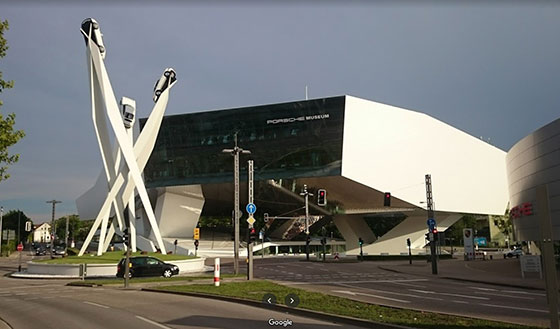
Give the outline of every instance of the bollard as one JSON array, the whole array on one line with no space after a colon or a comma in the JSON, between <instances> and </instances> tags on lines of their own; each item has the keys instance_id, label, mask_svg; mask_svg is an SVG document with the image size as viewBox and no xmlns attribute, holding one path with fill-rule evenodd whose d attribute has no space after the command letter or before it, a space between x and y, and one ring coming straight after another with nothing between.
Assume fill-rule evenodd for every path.
<instances>
[{"instance_id":1,"label":"bollard","mask_svg":"<svg viewBox=\"0 0 560 329\"><path fill-rule=\"evenodd\" d=\"M214 285L217 286L215 287L220 286L220 258L215 258L214 271Z\"/></svg>"}]
</instances>

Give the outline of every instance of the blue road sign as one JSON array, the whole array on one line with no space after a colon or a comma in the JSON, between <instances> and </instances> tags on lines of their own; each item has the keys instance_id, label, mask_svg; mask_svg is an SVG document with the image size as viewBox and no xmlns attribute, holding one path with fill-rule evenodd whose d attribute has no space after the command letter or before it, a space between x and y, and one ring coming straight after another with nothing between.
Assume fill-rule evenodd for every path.
<instances>
[{"instance_id":1,"label":"blue road sign","mask_svg":"<svg viewBox=\"0 0 560 329\"><path fill-rule=\"evenodd\" d=\"M433 229L435 227L436 223L436 222L433 218L430 218L427 220L427 224L430 229Z\"/></svg>"},{"instance_id":2,"label":"blue road sign","mask_svg":"<svg viewBox=\"0 0 560 329\"><path fill-rule=\"evenodd\" d=\"M246 211L250 214L254 214L256 212L256 208L255 204L251 203L248 203L246 207Z\"/></svg>"}]
</instances>

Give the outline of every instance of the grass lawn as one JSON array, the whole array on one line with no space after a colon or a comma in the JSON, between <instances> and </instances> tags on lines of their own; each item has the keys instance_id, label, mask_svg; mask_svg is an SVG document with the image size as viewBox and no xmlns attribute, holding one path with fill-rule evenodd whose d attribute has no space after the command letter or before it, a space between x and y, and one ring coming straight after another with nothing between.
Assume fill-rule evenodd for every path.
<instances>
[{"instance_id":1,"label":"grass lawn","mask_svg":"<svg viewBox=\"0 0 560 329\"><path fill-rule=\"evenodd\" d=\"M80 257L78 256L70 256L62 258L49 259L34 261L39 263L56 264L108 264L112 263L117 264L124 255L124 251L114 251L112 252L107 252L100 256L98 256L95 254L86 254ZM132 256L152 256L159 259L163 261L183 260L192 259L197 258L193 256L177 255L173 254L169 255L159 253L151 252L146 255L141 255L139 251L135 253L132 253Z\"/></svg>"},{"instance_id":2,"label":"grass lawn","mask_svg":"<svg viewBox=\"0 0 560 329\"><path fill-rule=\"evenodd\" d=\"M275 295L279 304L283 304L285 296L291 293L298 295L300 299L299 308L307 309L332 314L347 316L375 321L419 328L470 329L539 328L478 319L401 309L369 304L348 299L285 286L266 281L253 281L249 282L242 282L222 283L220 287L216 287L212 284L182 285L157 287L158 290L201 293L228 296L252 300L261 301L266 293L271 293Z\"/></svg>"},{"instance_id":3,"label":"grass lawn","mask_svg":"<svg viewBox=\"0 0 560 329\"><path fill-rule=\"evenodd\" d=\"M200 275L198 276L175 276L170 278L156 277L131 278L129 282L130 284L141 283L180 281L208 280L208 282L213 282L214 275ZM124 284L124 279L120 278L115 278L113 279L108 279L86 280L71 282L70 285L111 285ZM221 277L222 278L247 277L245 274L222 274Z\"/></svg>"}]
</instances>

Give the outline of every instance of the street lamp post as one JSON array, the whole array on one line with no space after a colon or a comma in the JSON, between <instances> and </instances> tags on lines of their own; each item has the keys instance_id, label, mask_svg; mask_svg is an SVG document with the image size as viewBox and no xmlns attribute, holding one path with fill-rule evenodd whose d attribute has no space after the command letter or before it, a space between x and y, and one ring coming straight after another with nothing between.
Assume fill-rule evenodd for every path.
<instances>
[{"instance_id":1,"label":"street lamp post","mask_svg":"<svg viewBox=\"0 0 560 329\"><path fill-rule=\"evenodd\" d=\"M57 203L61 203L63 201L59 201L52 199L54 200L48 201L45 202L47 203L51 203L52 205L52 212L51 229L52 233L51 236L50 255L51 259L54 258L53 253L55 232L55 225L54 221L55 217L55 206Z\"/></svg>"},{"instance_id":2,"label":"street lamp post","mask_svg":"<svg viewBox=\"0 0 560 329\"><path fill-rule=\"evenodd\" d=\"M239 221L240 217L239 200L239 154L251 154L250 150L245 150L237 146L237 132L234 136L234 141L235 145L233 149L223 149L221 153L227 153L231 154L234 158L234 273L239 275Z\"/></svg>"}]
</instances>

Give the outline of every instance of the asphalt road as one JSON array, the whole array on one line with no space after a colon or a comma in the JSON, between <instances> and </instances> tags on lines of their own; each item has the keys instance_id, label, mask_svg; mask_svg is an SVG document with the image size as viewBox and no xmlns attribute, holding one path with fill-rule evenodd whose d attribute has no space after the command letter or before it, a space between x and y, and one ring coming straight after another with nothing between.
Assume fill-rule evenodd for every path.
<instances>
[{"instance_id":1,"label":"asphalt road","mask_svg":"<svg viewBox=\"0 0 560 329\"><path fill-rule=\"evenodd\" d=\"M0 279L0 317L15 329L65 329L88 328L120 329L127 328L142 329L193 328L200 329L207 328L218 329L241 328L271 328L283 326L269 326L269 319L294 321L291 328L359 328L346 325L341 325L235 303L201 298L102 287L94 288L65 286L67 280L32 280L14 279L3 276ZM0 276L15 268L13 260L1 259Z\"/></svg>"},{"instance_id":2,"label":"asphalt road","mask_svg":"<svg viewBox=\"0 0 560 329\"><path fill-rule=\"evenodd\" d=\"M546 326L550 325L545 291L539 290L511 288L496 285L457 281L433 277L412 275L390 272L380 268L381 262L332 263L306 262L300 259L278 258L257 259L255 263L255 277L260 278L281 281L289 285L376 304L427 311L531 325Z\"/></svg>"}]
</instances>

